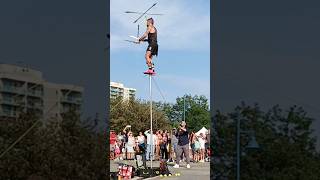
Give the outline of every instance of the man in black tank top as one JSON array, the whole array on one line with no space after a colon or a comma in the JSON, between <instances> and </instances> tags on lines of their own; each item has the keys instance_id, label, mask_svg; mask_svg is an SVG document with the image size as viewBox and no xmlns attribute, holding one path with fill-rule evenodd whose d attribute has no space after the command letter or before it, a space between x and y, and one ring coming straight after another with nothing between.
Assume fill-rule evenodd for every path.
<instances>
[{"instance_id":1,"label":"man in black tank top","mask_svg":"<svg viewBox=\"0 0 320 180\"><path fill-rule=\"evenodd\" d=\"M157 35L157 30L154 26L154 20L151 18L150 17L147 21L147 30L139 40L139 42L140 44L140 41L144 41L147 36L148 38L148 44L149 44L145 55L146 63L149 69L148 70L146 73L154 73L154 65L152 62L152 58L155 54L157 57L158 53Z\"/></svg>"}]
</instances>

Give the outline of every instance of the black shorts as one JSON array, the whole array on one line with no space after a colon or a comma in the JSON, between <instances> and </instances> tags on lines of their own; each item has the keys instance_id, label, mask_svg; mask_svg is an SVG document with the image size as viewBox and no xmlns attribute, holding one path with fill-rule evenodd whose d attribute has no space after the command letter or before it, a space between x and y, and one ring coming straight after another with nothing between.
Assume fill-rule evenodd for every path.
<instances>
[{"instance_id":1,"label":"black shorts","mask_svg":"<svg viewBox=\"0 0 320 180\"><path fill-rule=\"evenodd\" d=\"M158 56L158 45L156 44L149 44L146 51L151 51L151 55L154 56L154 55Z\"/></svg>"}]
</instances>

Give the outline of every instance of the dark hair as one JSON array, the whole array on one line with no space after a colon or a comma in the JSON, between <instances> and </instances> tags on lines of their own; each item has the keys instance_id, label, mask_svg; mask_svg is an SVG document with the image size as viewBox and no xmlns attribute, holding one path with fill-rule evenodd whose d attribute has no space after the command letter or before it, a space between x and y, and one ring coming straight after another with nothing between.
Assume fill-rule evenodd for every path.
<instances>
[{"instance_id":1,"label":"dark hair","mask_svg":"<svg viewBox=\"0 0 320 180\"><path fill-rule=\"evenodd\" d=\"M151 24L154 24L154 22L153 18L150 18L146 20L151 22Z\"/></svg>"}]
</instances>

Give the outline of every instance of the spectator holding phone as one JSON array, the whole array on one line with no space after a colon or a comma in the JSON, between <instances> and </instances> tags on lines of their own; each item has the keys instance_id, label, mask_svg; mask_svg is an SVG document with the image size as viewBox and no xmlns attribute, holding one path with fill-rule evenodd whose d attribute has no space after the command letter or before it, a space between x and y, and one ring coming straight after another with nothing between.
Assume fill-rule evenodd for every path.
<instances>
[{"instance_id":1,"label":"spectator holding phone","mask_svg":"<svg viewBox=\"0 0 320 180\"><path fill-rule=\"evenodd\" d=\"M181 156L182 152L186 158L187 166L185 167L190 168L190 164L189 149L189 144L188 131L186 127L186 122L184 121L183 120L180 124L180 126L176 134L178 140L177 153L176 159L176 163L174 166L174 168L179 168L179 164Z\"/></svg>"}]
</instances>

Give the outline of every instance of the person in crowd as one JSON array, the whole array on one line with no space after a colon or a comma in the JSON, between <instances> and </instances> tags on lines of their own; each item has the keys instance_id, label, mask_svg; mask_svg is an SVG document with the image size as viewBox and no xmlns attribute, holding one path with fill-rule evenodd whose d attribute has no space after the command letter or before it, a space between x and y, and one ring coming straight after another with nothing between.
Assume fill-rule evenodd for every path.
<instances>
[{"instance_id":1,"label":"person in crowd","mask_svg":"<svg viewBox=\"0 0 320 180\"><path fill-rule=\"evenodd\" d=\"M126 159L126 141L125 143L126 138L126 134L123 134L123 132L120 134L122 134L121 137L122 135L121 144L121 150L120 148L122 156L120 159L122 159L120 160Z\"/></svg>"},{"instance_id":2,"label":"person in crowd","mask_svg":"<svg viewBox=\"0 0 320 180\"><path fill-rule=\"evenodd\" d=\"M176 157L177 151L178 140L176 135L176 131L177 132L175 128L172 129L171 140L172 149L171 153L172 151L171 156L171 162L173 162Z\"/></svg>"},{"instance_id":3,"label":"person in crowd","mask_svg":"<svg viewBox=\"0 0 320 180\"><path fill-rule=\"evenodd\" d=\"M145 134L147 138L145 139L147 139L146 143L147 147L146 156L146 160L150 160L152 157L152 161L154 157L155 145L155 134L154 136L153 132L149 132L152 130L148 130L143 133Z\"/></svg>"},{"instance_id":4,"label":"person in crowd","mask_svg":"<svg viewBox=\"0 0 320 180\"><path fill-rule=\"evenodd\" d=\"M117 139L118 143L122 142L120 143L124 142L124 137L122 133L120 131L117 136Z\"/></svg>"},{"instance_id":5,"label":"person in crowd","mask_svg":"<svg viewBox=\"0 0 320 180\"><path fill-rule=\"evenodd\" d=\"M195 151L193 150L195 150L194 146L195 140L195 136L196 136L194 132L191 132L190 137L189 135L190 152L189 153L194 163L195 157Z\"/></svg>"},{"instance_id":6,"label":"person in crowd","mask_svg":"<svg viewBox=\"0 0 320 180\"><path fill-rule=\"evenodd\" d=\"M127 154L128 154L126 146L127 146L128 140L128 136L127 129L132 128L130 127L132 126L128 125L122 130L123 142L122 151L123 159L128 159Z\"/></svg>"},{"instance_id":7,"label":"person in crowd","mask_svg":"<svg viewBox=\"0 0 320 180\"><path fill-rule=\"evenodd\" d=\"M207 149L207 154L208 158L207 156L207 162L210 162L211 158L211 148L209 146Z\"/></svg>"},{"instance_id":8,"label":"person in crowd","mask_svg":"<svg viewBox=\"0 0 320 180\"><path fill-rule=\"evenodd\" d=\"M189 137L189 144L190 144L189 149L190 151L189 150L190 160L191 158L194 162L194 147L195 137L195 133L192 131Z\"/></svg>"},{"instance_id":9,"label":"person in crowd","mask_svg":"<svg viewBox=\"0 0 320 180\"><path fill-rule=\"evenodd\" d=\"M114 130L110 130L110 147L109 145L110 149L110 158L112 161L115 157L115 148L116 140L117 136Z\"/></svg>"},{"instance_id":10,"label":"person in crowd","mask_svg":"<svg viewBox=\"0 0 320 180\"><path fill-rule=\"evenodd\" d=\"M205 143L206 139L203 133L200 133L199 139L200 145L200 161L198 162L204 162L205 156Z\"/></svg>"},{"instance_id":11,"label":"person in crowd","mask_svg":"<svg viewBox=\"0 0 320 180\"><path fill-rule=\"evenodd\" d=\"M170 162L171 156L172 145L171 142L171 136L169 131L166 131L167 141L167 146L168 158L167 162Z\"/></svg>"},{"instance_id":12,"label":"person in crowd","mask_svg":"<svg viewBox=\"0 0 320 180\"><path fill-rule=\"evenodd\" d=\"M200 156L200 143L198 138L195 134L194 139L194 162L199 162Z\"/></svg>"},{"instance_id":13,"label":"person in crowd","mask_svg":"<svg viewBox=\"0 0 320 180\"><path fill-rule=\"evenodd\" d=\"M119 152L120 150L118 158L119 160L123 160L124 155L123 154L123 149L122 151L123 147L123 138L118 137L120 136L118 134L117 143L118 148L119 146ZM118 133L121 134L121 133L122 132ZM122 134L121 136L122 137Z\"/></svg>"},{"instance_id":14,"label":"person in crowd","mask_svg":"<svg viewBox=\"0 0 320 180\"><path fill-rule=\"evenodd\" d=\"M187 165L187 166L185 167L190 168L189 150L188 147L189 149L188 129L187 131L186 123L185 121L181 121L179 129L176 134L178 141L177 152L176 165L175 163L174 168L179 168L180 159L181 157L181 155L183 152L186 159Z\"/></svg>"},{"instance_id":15,"label":"person in crowd","mask_svg":"<svg viewBox=\"0 0 320 180\"><path fill-rule=\"evenodd\" d=\"M206 152L206 161L209 162L210 160L210 128L207 132L206 137L206 142L205 146Z\"/></svg>"},{"instance_id":16,"label":"person in crowd","mask_svg":"<svg viewBox=\"0 0 320 180\"><path fill-rule=\"evenodd\" d=\"M160 147L162 143L162 135L160 130L159 129L156 133L156 155L155 159L158 160L160 159Z\"/></svg>"},{"instance_id":17,"label":"person in crowd","mask_svg":"<svg viewBox=\"0 0 320 180\"><path fill-rule=\"evenodd\" d=\"M119 160L121 155L120 146L119 147L119 142L117 139L115 146L115 159Z\"/></svg>"},{"instance_id":18,"label":"person in crowd","mask_svg":"<svg viewBox=\"0 0 320 180\"><path fill-rule=\"evenodd\" d=\"M128 141L126 145L128 146L126 146L127 152L127 159L131 160L132 159L134 158L134 149L136 144L135 143L135 139L132 132L130 130L128 133Z\"/></svg>"},{"instance_id":19,"label":"person in crowd","mask_svg":"<svg viewBox=\"0 0 320 180\"><path fill-rule=\"evenodd\" d=\"M167 160L168 158L168 151L167 147L168 143L167 133L164 132L162 135L162 141L160 146L161 152L161 159Z\"/></svg>"},{"instance_id":20,"label":"person in crowd","mask_svg":"<svg viewBox=\"0 0 320 180\"><path fill-rule=\"evenodd\" d=\"M145 137L141 131L140 130L139 135L137 138L138 144L140 149L141 148L145 149L146 148L145 143Z\"/></svg>"}]
</instances>

